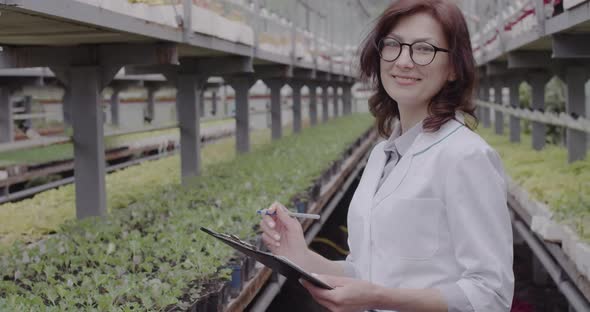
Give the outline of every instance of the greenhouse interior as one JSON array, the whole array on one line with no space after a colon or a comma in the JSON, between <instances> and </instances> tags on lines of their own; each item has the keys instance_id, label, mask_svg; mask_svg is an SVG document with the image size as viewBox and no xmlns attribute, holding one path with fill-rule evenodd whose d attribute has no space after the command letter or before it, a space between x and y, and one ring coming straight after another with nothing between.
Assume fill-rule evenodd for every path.
<instances>
[{"instance_id":1,"label":"greenhouse interior","mask_svg":"<svg viewBox=\"0 0 590 312\"><path fill-rule=\"evenodd\" d=\"M590 0L0 0L0 311L441 311L590 312Z\"/></svg>"}]
</instances>

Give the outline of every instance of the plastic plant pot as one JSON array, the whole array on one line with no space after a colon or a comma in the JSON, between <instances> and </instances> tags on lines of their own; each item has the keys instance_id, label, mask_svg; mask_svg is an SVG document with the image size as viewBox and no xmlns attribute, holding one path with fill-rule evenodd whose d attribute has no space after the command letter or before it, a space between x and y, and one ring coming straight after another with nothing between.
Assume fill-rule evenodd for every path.
<instances>
[{"instance_id":1,"label":"plastic plant pot","mask_svg":"<svg viewBox=\"0 0 590 312\"><path fill-rule=\"evenodd\" d=\"M243 281L242 276L242 267L240 263L241 262L236 261L231 263L227 266L232 270L231 276L230 287L230 293L231 297L235 297L238 296L242 288Z\"/></svg>"},{"instance_id":2,"label":"plastic plant pot","mask_svg":"<svg viewBox=\"0 0 590 312\"><path fill-rule=\"evenodd\" d=\"M293 200L294 206L295 206L298 213L305 213L307 210L307 202L298 196Z\"/></svg>"}]
</instances>

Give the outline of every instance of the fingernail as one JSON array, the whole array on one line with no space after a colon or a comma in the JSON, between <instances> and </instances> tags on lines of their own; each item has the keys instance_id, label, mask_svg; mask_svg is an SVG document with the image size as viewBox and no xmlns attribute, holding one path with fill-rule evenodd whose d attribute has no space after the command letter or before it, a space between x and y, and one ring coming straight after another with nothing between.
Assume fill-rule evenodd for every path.
<instances>
[{"instance_id":1,"label":"fingernail","mask_svg":"<svg viewBox=\"0 0 590 312\"><path fill-rule=\"evenodd\" d=\"M272 221L268 221L268 225L272 228L276 227L275 226L275 223Z\"/></svg>"},{"instance_id":2,"label":"fingernail","mask_svg":"<svg viewBox=\"0 0 590 312\"><path fill-rule=\"evenodd\" d=\"M275 234L275 236L274 236L276 240L280 240L280 235L279 234Z\"/></svg>"}]
</instances>

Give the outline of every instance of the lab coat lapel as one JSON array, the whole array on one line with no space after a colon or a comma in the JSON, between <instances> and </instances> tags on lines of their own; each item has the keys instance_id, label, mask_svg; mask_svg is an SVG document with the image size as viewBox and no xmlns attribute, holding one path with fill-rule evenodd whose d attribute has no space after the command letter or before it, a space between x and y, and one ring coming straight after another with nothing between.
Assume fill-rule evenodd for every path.
<instances>
[{"instance_id":1,"label":"lab coat lapel","mask_svg":"<svg viewBox=\"0 0 590 312\"><path fill-rule=\"evenodd\" d=\"M456 113L456 120L451 120L442 125L440 129L433 133L428 133L424 132L419 134L406 153L394 168L376 193L374 199L374 205L378 205L382 200L396 190L408 174L414 160L415 156L420 155L426 152L432 147L439 143L463 126L464 119L462 114ZM377 177L377 183L381 176L385 161L384 159L379 172L375 174ZM385 153L382 151L383 158L385 159Z\"/></svg>"},{"instance_id":2,"label":"lab coat lapel","mask_svg":"<svg viewBox=\"0 0 590 312\"><path fill-rule=\"evenodd\" d=\"M371 196L368 198L373 198L377 190L378 184L382 174L384 167L386 163L386 157L385 153L383 149L384 144L381 144L378 151L375 152L372 159L367 163L365 170L369 170L366 174L367 180L365 185L366 189L366 194Z\"/></svg>"},{"instance_id":3,"label":"lab coat lapel","mask_svg":"<svg viewBox=\"0 0 590 312\"><path fill-rule=\"evenodd\" d=\"M413 148L422 135L420 133L407 152L400 160L396 166L395 166L381 186L377 191L374 198L374 203L377 204L387 196L396 190L406 176L411 165L413 157ZM381 168L381 171L376 175L378 176L377 183L382 174L385 163L384 160L384 164ZM384 158L385 160L385 154L383 151Z\"/></svg>"}]
</instances>

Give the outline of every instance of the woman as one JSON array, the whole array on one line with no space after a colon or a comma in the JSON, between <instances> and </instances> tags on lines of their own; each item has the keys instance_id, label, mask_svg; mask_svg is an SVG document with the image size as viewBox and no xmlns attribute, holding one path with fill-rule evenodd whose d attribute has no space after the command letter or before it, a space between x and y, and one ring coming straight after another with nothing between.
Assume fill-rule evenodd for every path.
<instances>
[{"instance_id":1,"label":"woman","mask_svg":"<svg viewBox=\"0 0 590 312\"><path fill-rule=\"evenodd\" d=\"M464 114L475 120L472 96L475 83L475 68L467 26L461 12L452 2L444 0L401 0L392 4L383 14L365 42L360 61L363 76L373 80L377 92L368 101L381 135L388 139L375 145L349 207L348 220L350 254L345 261L330 261L309 250L304 240L300 224L286 214L284 207L275 203L269 209L278 211L275 217L265 216L261 222L263 241L273 253L286 256L308 271L317 273L321 279L334 286L335 290L323 290L303 281L304 285L318 302L332 311L362 311L370 309L402 311L509 311L513 295L514 279L512 268L512 234L509 214L506 203L506 186L501 161L496 152L465 124Z\"/></svg>"}]
</instances>

